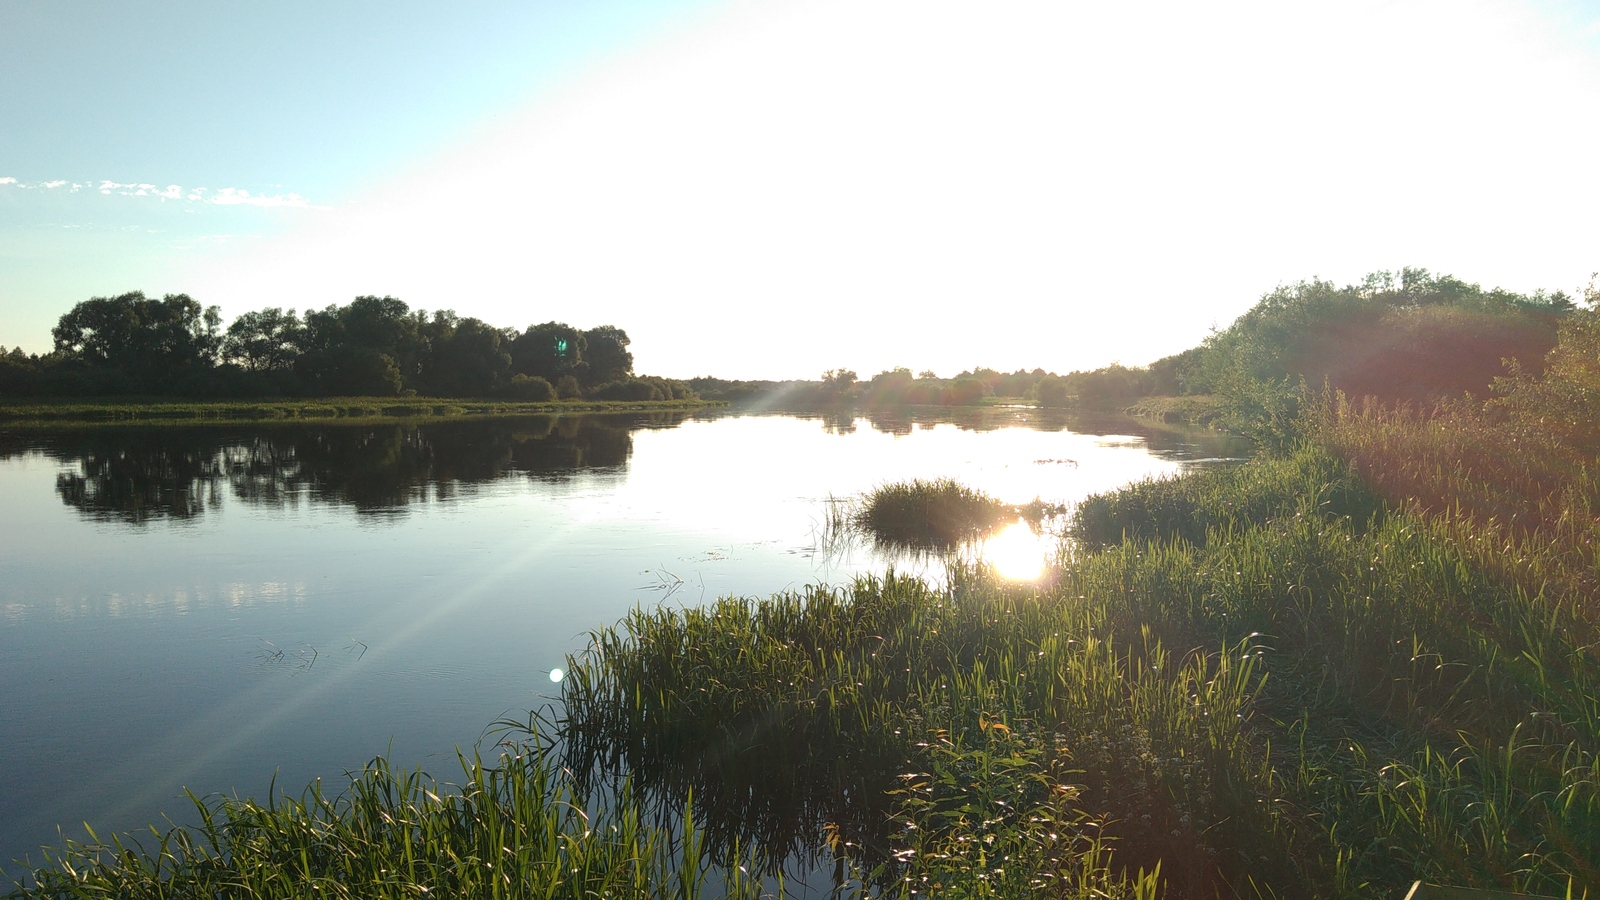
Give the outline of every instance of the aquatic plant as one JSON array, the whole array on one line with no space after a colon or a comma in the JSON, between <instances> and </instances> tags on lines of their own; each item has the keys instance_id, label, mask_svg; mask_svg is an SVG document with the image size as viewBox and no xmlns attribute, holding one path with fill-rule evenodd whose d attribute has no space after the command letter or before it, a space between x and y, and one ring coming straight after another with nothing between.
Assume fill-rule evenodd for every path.
<instances>
[{"instance_id":1,"label":"aquatic plant","mask_svg":"<svg viewBox=\"0 0 1600 900\"><path fill-rule=\"evenodd\" d=\"M1016 516L1014 510L998 500L949 478L917 480L880 485L866 495L854 517L855 526L880 543L891 546L933 551L950 550L969 540L983 536Z\"/></svg>"},{"instance_id":2,"label":"aquatic plant","mask_svg":"<svg viewBox=\"0 0 1600 900\"><path fill-rule=\"evenodd\" d=\"M47 853L43 864L7 896L13 900L44 898L411 898L426 897L693 900L713 885L725 896L756 898L763 888L736 866L713 870L702 853L703 840L691 817L682 817L670 827L645 822L628 786L604 797L586 793L555 762L548 742L534 729L496 747L492 758L461 754L462 781L446 785L421 772L396 769L381 757L372 761L337 795L327 795L318 780L297 797L270 796L264 804L249 799L192 797L201 822L196 828L153 829L143 841L121 836L73 843Z\"/></svg>"}]
</instances>

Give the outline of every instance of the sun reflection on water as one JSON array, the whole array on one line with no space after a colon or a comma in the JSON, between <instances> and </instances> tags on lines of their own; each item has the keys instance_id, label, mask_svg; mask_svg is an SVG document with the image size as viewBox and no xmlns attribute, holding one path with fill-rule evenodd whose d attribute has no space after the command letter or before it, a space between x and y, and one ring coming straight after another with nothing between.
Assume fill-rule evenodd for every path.
<instances>
[{"instance_id":1,"label":"sun reflection on water","mask_svg":"<svg viewBox=\"0 0 1600 900\"><path fill-rule=\"evenodd\" d=\"M1051 535L1035 533L1026 522L1019 520L1000 531L983 543L980 556L1002 577L1017 581L1034 581L1042 577L1045 571L1046 563L1053 549L1055 539Z\"/></svg>"}]
</instances>

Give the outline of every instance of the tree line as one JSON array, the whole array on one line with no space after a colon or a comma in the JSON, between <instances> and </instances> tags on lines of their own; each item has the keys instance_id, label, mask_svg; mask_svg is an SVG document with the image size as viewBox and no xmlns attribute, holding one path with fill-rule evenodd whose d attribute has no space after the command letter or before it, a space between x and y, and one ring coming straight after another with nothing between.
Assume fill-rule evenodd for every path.
<instances>
[{"instance_id":1,"label":"tree line","mask_svg":"<svg viewBox=\"0 0 1600 900\"><path fill-rule=\"evenodd\" d=\"M827 370L817 381L739 382L700 377L689 382L704 398L867 410L903 405L971 406L1000 398L1048 408L1112 412L1132 409L1139 413L1150 398L1181 398L1197 402L1173 405L1180 419L1193 413L1242 433L1260 436L1292 419L1304 386L1319 390L1324 384L1350 396L1424 405L1470 392L1482 396L1506 371L1506 361L1515 361L1521 371L1537 373L1555 343L1559 325L1580 309L1565 292L1523 294L1479 285L1418 268L1371 273L1359 283L1342 285L1316 280L1278 287L1225 329L1215 331L1195 347L1142 366L1111 365L1061 374L1037 368L1006 373L978 367L948 378L898 367L865 379L846 368ZM1594 307L1600 294L1591 289L1583 299Z\"/></svg>"},{"instance_id":2,"label":"tree line","mask_svg":"<svg viewBox=\"0 0 1600 900\"><path fill-rule=\"evenodd\" d=\"M76 304L53 328L54 351L41 355L0 349L0 396L174 396L192 398L275 396L388 396L495 397L525 401L583 398L609 400L688 399L694 395L686 383L636 374L625 330L609 324L583 330L555 320L521 329L499 327L449 311L414 310L395 297L360 296L349 303L304 312L274 306L240 315L224 329L218 307L205 307L186 294L168 294L159 299L133 292L113 297L96 297Z\"/></svg>"}]
</instances>

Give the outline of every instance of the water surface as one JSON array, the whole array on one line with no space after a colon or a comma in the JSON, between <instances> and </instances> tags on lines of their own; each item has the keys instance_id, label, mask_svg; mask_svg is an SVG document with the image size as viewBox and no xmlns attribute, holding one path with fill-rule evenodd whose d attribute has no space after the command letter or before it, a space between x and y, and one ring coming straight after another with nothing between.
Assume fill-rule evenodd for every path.
<instances>
[{"instance_id":1,"label":"water surface","mask_svg":"<svg viewBox=\"0 0 1600 900\"><path fill-rule=\"evenodd\" d=\"M726 594L760 595L880 570L890 562L867 546L829 554L817 550L828 503L890 480L952 476L1010 502L1074 502L1089 493L1244 452L1226 439L1003 410L944 417L815 418L722 413L527 418L430 424L116 427L0 431L0 860L10 861L67 837L140 828L166 814L188 821L184 789L264 797L271 778L297 791L316 776L333 783L378 753L450 778L457 748L470 746L497 718L522 718L559 691L549 675L598 628L640 604L695 604ZM1054 540L1012 530L988 552L1034 570Z\"/></svg>"}]
</instances>

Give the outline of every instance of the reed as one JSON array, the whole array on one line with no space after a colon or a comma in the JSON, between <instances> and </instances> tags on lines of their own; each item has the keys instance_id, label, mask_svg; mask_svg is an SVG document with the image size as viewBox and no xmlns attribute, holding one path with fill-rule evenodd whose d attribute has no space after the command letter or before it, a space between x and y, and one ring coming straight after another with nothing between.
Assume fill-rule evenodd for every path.
<instances>
[{"instance_id":1,"label":"reed","mask_svg":"<svg viewBox=\"0 0 1600 900\"><path fill-rule=\"evenodd\" d=\"M1159 882L1167 896L1362 896L1403 889L1414 880L1579 896L1600 878L1600 700L1593 632L1575 628L1567 606L1487 572L1434 521L1383 505L1345 461L1309 446L1285 458L1139 485L1086 503L1076 526L1087 542L1067 555L1050 589L1008 586L979 569L956 569L943 590L891 574L836 590L816 588L763 601L726 599L703 609L642 611L594 635L590 652L572 661L564 727L574 768L629 772L663 806L692 801L713 852L776 838L775 856L831 848L878 886L946 884L956 860L1011 858L981 889L1017 897L1039 886L1010 876L1054 872L1058 888L1084 872L1097 889L1129 895Z\"/></svg>"},{"instance_id":2,"label":"reed","mask_svg":"<svg viewBox=\"0 0 1600 900\"><path fill-rule=\"evenodd\" d=\"M937 552L953 550L963 543L985 535L1017 516L1015 510L998 500L949 478L888 483L879 486L866 495L854 517L855 526L881 544L895 547Z\"/></svg>"},{"instance_id":3,"label":"reed","mask_svg":"<svg viewBox=\"0 0 1600 900\"><path fill-rule=\"evenodd\" d=\"M549 743L532 731L519 740L502 743L489 761L476 752L460 757L462 781L443 785L420 771L397 770L381 757L353 776L345 791L331 797L315 782L298 797L273 796L267 801L193 798L201 823L197 828L153 829L143 842L123 837L69 844L47 855L44 865L6 896L13 898L371 898L636 898L694 900L713 885L725 896L756 898L763 888L736 866L714 871L703 857L700 832L685 818L672 829L644 821L629 788L604 798L579 791L572 777L553 763Z\"/></svg>"}]
</instances>

